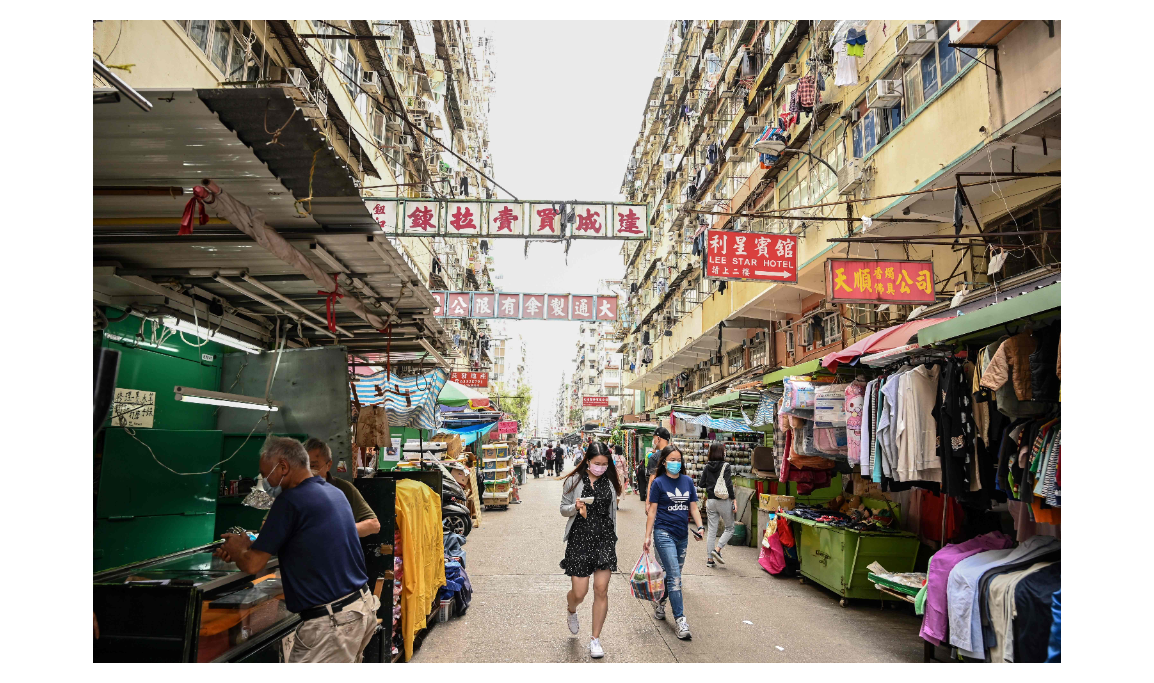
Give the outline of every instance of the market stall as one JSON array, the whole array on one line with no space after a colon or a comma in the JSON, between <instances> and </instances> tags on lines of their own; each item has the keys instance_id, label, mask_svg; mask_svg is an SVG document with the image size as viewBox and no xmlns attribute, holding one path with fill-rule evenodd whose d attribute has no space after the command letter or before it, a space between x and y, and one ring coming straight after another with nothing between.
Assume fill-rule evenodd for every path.
<instances>
[{"instance_id":1,"label":"market stall","mask_svg":"<svg viewBox=\"0 0 1154 683\"><path fill-rule=\"evenodd\" d=\"M483 445L481 470L484 486L482 497L484 507L489 508L495 507L503 509L507 509L510 502L513 472L512 467L512 457L507 444Z\"/></svg>"}]
</instances>

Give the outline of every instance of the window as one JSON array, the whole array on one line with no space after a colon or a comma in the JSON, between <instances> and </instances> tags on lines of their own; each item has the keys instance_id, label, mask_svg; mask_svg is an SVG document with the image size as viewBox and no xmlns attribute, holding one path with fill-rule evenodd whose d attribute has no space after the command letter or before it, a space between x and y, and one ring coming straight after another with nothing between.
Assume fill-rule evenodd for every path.
<instances>
[{"instance_id":1,"label":"window","mask_svg":"<svg viewBox=\"0 0 1154 683\"><path fill-rule=\"evenodd\" d=\"M868 109L855 126L852 133L854 157L860 159L869 153L877 144L879 137L877 133L878 118L876 109Z\"/></svg>"},{"instance_id":2,"label":"window","mask_svg":"<svg viewBox=\"0 0 1154 683\"><path fill-rule=\"evenodd\" d=\"M824 317L822 322L823 332L823 345L829 345L841 341L841 320L839 312Z\"/></svg>"},{"instance_id":3,"label":"window","mask_svg":"<svg viewBox=\"0 0 1154 683\"><path fill-rule=\"evenodd\" d=\"M756 367L765 363L766 359L766 345L764 339L756 336L751 342L750 349L750 367Z\"/></svg>"},{"instance_id":4,"label":"window","mask_svg":"<svg viewBox=\"0 0 1154 683\"><path fill-rule=\"evenodd\" d=\"M225 81L255 81L261 79L266 61L265 50L246 21L234 20L180 20L179 24L186 29L191 40L208 56L210 60L225 76Z\"/></svg>"},{"instance_id":5,"label":"window","mask_svg":"<svg viewBox=\"0 0 1154 683\"><path fill-rule=\"evenodd\" d=\"M728 372L731 374L738 372L744 369L744 348L738 347L727 353Z\"/></svg>"},{"instance_id":6,"label":"window","mask_svg":"<svg viewBox=\"0 0 1154 683\"><path fill-rule=\"evenodd\" d=\"M792 354L795 348L795 344L794 331L791 329L785 331L786 341L786 352Z\"/></svg>"}]
</instances>

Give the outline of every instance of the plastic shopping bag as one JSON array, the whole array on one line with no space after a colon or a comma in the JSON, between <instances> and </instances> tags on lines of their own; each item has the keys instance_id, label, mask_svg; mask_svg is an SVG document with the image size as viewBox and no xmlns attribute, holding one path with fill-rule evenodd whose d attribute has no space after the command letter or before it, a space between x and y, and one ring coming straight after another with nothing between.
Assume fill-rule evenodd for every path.
<instances>
[{"instance_id":1,"label":"plastic shopping bag","mask_svg":"<svg viewBox=\"0 0 1154 683\"><path fill-rule=\"evenodd\" d=\"M630 581L630 590L632 595L639 599L659 602L665 595L665 572L656 557L649 553L643 553L631 572Z\"/></svg>"}]
</instances>

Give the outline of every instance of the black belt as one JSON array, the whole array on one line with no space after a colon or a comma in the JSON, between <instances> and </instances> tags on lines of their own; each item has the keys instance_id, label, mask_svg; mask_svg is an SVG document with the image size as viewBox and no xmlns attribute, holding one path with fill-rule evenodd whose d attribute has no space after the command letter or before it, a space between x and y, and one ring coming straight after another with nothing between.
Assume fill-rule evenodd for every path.
<instances>
[{"instance_id":1,"label":"black belt","mask_svg":"<svg viewBox=\"0 0 1154 683\"><path fill-rule=\"evenodd\" d=\"M330 606L333 613L340 612L345 607L359 600L368 590L368 585L366 584L347 596L338 599L328 604L306 609L299 613L302 621L328 616L329 612L326 608Z\"/></svg>"}]
</instances>

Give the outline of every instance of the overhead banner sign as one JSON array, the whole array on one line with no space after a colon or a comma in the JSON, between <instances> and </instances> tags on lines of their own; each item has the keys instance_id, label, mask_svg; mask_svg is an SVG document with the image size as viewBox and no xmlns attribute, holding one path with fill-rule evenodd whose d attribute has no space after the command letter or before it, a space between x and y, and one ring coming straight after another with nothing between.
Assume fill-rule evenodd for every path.
<instances>
[{"instance_id":1,"label":"overhead banner sign","mask_svg":"<svg viewBox=\"0 0 1154 683\"><path fill-rule=\"evenodd\" d=\"M582 396L582 407L608 407L608 396Z\"/></svg>"},{"instance_id":2,"label":"overhead banner sign","mask_svg":"<svg viewBox=\"0 0 1154 683\"><path fill-rule=\"evenodd\" d=\"M834 303L870 303L931 304L935 303L933 265L931 261L888 261L859 259L829 259L826 263L826 287L827 299Z\"/></svg>"},{"instance_id":3,"label":"overhead banner sign","mask_svg":"<svg viewBox=\"0 0 1154 683\"><path fill-rule=\"evenodd\" d=\"M566 217L560 214L562 202L485 200L403 199L366 199L366 206L381 230L385 234L405 236L551 238L644 240L649 238L649 210L647 204L606 202L600 203L565 203Z\"/></svg>"},{"instance_id":4,"label":"overhead banner sign","mask_svg":"<svg viewBox=\"0 0 1154 683\"><path fill-rule=\"evenodd\" d=\"M797 283L798 236L787 235L708 230L705 257L705 277L718 280L746 280L791 283Z\"/></svg>"},{"instance_id":5,"label":"overhead banner sign","mask_svg":"<svg viewBox=\"0 0 1154 683\"><path fill-rule=\"evenodd\" d=\"M480 388L487 388L488 384L489 376L487 372L450 372L450 381L469 387Z\"/></svg>"},{"instance_id":6,"label":"overhead banner sign","mask_svg":"<svg viewBox=\"0 0 1154 683\"><path fill-rule=\"evenodd\" d=\"M434 313L435 317L448 318L531 320L603 321L616 321L618 314L618 297L614 295L485 292L457 292L433 291L433 295L437 303Z\"/></svg>"},{"instance_id":7,"label":"overhead banner sign","mask_svg":"<svg viewBox=\"0 0 1154 683\"><path fill-rule=\"evenodd\" d=\"M498 434L517 434L519 423L516 421L498 421Z\"/></svg>"}]
</instances>

